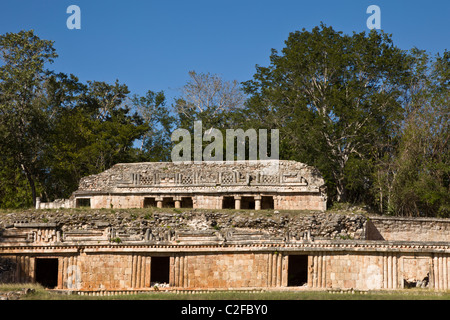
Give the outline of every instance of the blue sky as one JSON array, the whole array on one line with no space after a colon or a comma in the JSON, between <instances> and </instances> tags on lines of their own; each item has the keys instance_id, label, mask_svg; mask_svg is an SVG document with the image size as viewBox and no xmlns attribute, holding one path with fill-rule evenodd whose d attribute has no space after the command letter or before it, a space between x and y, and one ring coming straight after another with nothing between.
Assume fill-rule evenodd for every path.
<instances>
[{"instance_id":1,"label":"blue sky","mask_svg":"<svg viewBox=\"0 0 450 320\"><path fill-rule=\"evenodd\" d=\"M323 22L327 25L345 33L369 31L365 23L370 15L365 12L369 5L378 5L381 10L381 29L393 35L394 44L403 49L409 49L415 46L433 53L442 52L450 47L450 0L417 1L413 0L368 1L364 0L325 0L319 1L285 0L272 1L262 0L166 0L162 1L124 0L50 0L42 1L27 0L9 1L0 5L0 33L17 32L23 29L33 29L40 38L54 41L59 57L50 68L59 72L72 73L79 77L81 81L94 80L113 83L116 79L128 85L131 92L143 95L148 90L157 91L164 90L169 99L177 94L176 90L185 84L190 70L220 74L225 79L243 81L250 80L255 71L255 64L268 65L271 48L281 50L290 32L305 28L309 30ZM81 10L81 30L69 30L65 24L70 15L65 12L70 5L78 5Z\"/></svg>"}]
</instances>

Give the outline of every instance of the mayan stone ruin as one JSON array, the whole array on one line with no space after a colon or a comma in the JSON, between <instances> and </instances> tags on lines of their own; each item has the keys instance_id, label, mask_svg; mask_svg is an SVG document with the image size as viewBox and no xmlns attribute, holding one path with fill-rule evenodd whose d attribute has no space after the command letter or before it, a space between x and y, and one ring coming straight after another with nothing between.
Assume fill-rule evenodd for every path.
<instances>
[{"instance_id":1,"label":"mayan stone ruin","mask_svg":"<svg viewBox=\"0 0 450 320\"><path fill-rule=\"evenodd\" d=\"M159 163L118 164L105 172L84 178L70 199L37 204L37 209L26 212L8 212L0 216L0 283L17 283L38 282L50 289L73 292L85 295L97 295L162 290L180 292L192 292L198 290L390 290L415 287L447 291L450 287L450 219L382 217L361 212L330 212L326 210L326 192L323 179L314 168L292 161L280 161L278 168L268 163L213 163L191 164Z\"/></svg>"},{"instance_id":2,"label":"mayan stone ruin","mask_svg":"<svg viewBox=\"0 0 450 320\"><path fill-rule=\"evenodd\" d=\"M105 172L82 179L78 189L69 200L62 200L51 203L38 203L36 208L81 207L86 206L92 208L141 208L154 206L160 208L229 209L319 210L326 211L326 196L323 179L317 170L304 164L292 161L237 161L232 163L222 162L203 162L199 164L173 163L150 163L118 164Z\"/></svg>"}]
</instances>

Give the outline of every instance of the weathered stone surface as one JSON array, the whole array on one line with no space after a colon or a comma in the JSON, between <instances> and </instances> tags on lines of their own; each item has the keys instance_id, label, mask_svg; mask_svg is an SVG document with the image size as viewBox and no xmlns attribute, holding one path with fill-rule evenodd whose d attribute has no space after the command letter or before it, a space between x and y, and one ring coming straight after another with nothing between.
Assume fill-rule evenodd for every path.
<instances>
[{"instance_id":1,"label":"weathered stone surface","mask_svg":"<svg viewBox=\"0 0 450 320\"><path fill-rule=\"evenodd\" d=\"M294 161L238 161L234 162L205 162L188 164L184 163L139 163L117 164L104 172L81 179L78 189L69 200L59 200L52 203L43 203L39 200L36 206L37 209L89 206L93 208L142 208L148 206L184 208L220 209L229 207L237 209L253 209L257 210L270 208L278 210L310 210L325 211L327 199L324 180L317 169Z\"/></svg>"},{"instance_id":2,"label":"weathered stone surface","mask_svg":"<svg viewBox=\"0 0 450 320\"><path fill-rule=\"evenodd\" d=\"M57 263L57 269L52 276L58 290L93 292L140 290L155 290L155 284L162 290L273 288L282 289L292 285L310 289L357 290L399 289L413 286L443 290L450 289L450 245L441 238L430 238L426 241L402 241L403 233L396 240L395 224L408 224L410 229L418 228L427 229L429 225L423 220L418 226L414 219L388 219L389 229L377 230L380 235L391 240L368 240L367 217L363 214L301 213L269 211L197 210L160 209L96 210L65 209L67 210L41 210L3 214L0 218L0 282L26 283L36 281L39 269L38 261L47 259ZM438 222L443 229L450 222L445 219L427 221L435 227ZM299 270L302 280L293 284L289 280L296 276ZM163 270L164 276L156 277Z\"/></svg>"},{"instance_id":3,"label":"weathered stone surface","mask_svg":"<svg viewBox=\"0 0 450 320\"><path fill-rule=\"evenodd\" d=\"M45 229L51 227L62 232L61 240L83 236L82 230L86 231L85 236L94 239L119 238L123 241L146 241L174 237L179 232L212 231L219 234L224 239L229 232L245 231L251 233L265 234L267 238L287 238L291 240L312 239L364 239L366 217L361 214L344 215L323 213L297 214L290 213L276 214L272 211L256 212L219 212L203 210L165 210L94 210L67 209L45 211L41 210L23 212L15 214L10 213L0 218L0 228L6 236L11 229L17 229L16 235L22 234L30 227ZM44 218L48 223L39 223Z\"/></svg>"},{"instance_id":4,"label":"weathered stone surface","mask_svg":"<svg viewBox=\"0 0 450 320\"><path fill-rule=\"evenodd\" d=\"M371 217L370 222L368 225L369 239L378 240L416 241L431 241L450 242L450 219L426 218L415 218L393 217Z\"/></svg>"}]
</instances>

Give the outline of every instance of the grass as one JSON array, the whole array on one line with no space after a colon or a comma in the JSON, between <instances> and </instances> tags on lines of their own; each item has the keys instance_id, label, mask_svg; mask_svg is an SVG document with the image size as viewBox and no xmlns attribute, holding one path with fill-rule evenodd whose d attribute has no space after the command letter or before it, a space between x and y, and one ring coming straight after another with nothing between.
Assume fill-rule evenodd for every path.
<instances>
[{"instance_id":1,"label":"grass","mask_svg":"<svg viewBox=\"0 0 450 320\"><path fill-rule=\"evenodd\" d=\"M0 295L5 292L14 291L20 291L27 287L35 290L31 293L21 296L20 300L450 300L450 291L442 292L437 292L425 289L409 289L394 291L381 291L345 293L333 293L325 291L282 291L260 292L247 293L241 292L217 292L186 294L182 293L158 292L144 293L129 295L105 296L84 296L72 294L63 294L47 290L37 284L0 284Z\"/></svg>"}]
</instances>

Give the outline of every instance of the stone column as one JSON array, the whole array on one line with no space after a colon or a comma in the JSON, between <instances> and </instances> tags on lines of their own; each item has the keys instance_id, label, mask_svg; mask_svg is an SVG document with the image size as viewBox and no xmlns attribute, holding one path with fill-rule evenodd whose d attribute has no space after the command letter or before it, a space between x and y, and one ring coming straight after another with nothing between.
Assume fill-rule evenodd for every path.
<instances>
[{"instance_id":1,"label":"stone column","mask_svg":"<svg viewBox=\"0 0 450 320\"><path fill-rule=\"evenodd\" d=\"M255 196L254 198L255 202L255 210L261 210L261 198L263 197L259 196Z\"/></svg>"},{"instance_id":2,"label":"stone column","mask_svg":"<svg viewBox=\"0 0 450 320\"><path fill-rule=\"evenodd\" d=\"M236 210L240 210L241 208L241 196L236 196L234 197L235 201L235 208Z\"/></svg>"},{"instance_id":3,"label":"stone column","mask_svg":"<svg viewBox=\"0 0 450 320\"><path fill-rule=\"evenodd\" d=\"M175 203L175 208L181 208L181 197L175 197L173 198Z\"/></svg>"},{"instance_id":4,"label":"stone column","mask_svg":"<svg viewBox=\"0 0 450 320\"><path fill-rule=\"evenodd\" d=\"M36 197L36 209L40 209L41 199L40 197Z\"/></svg>"},{"instance_id":5,"label":"stone column","mask_svg":"<svg viewBox=\"0 0 450 320\"><path fill-rule=\"evenodd\" d=\"M162 208L163 206L163 198L161 197L157 198L155 198L156 203L157 201L157 206L158 208Z\"/></svg>"}]
</instances>

